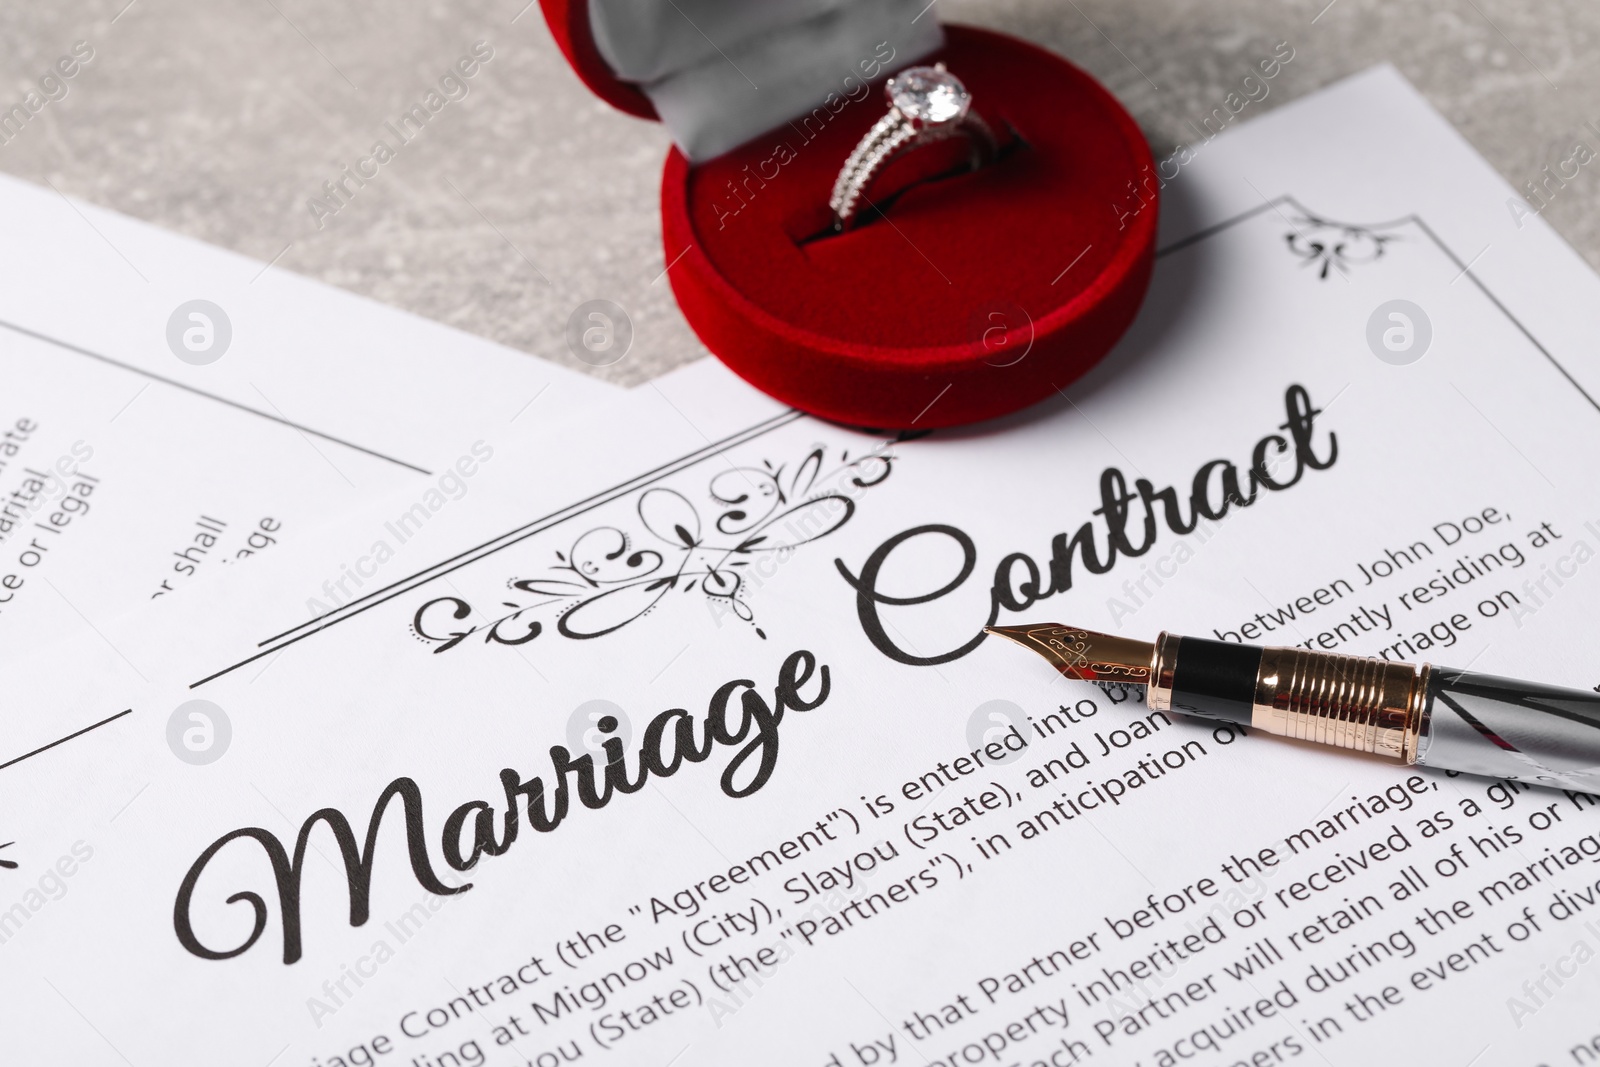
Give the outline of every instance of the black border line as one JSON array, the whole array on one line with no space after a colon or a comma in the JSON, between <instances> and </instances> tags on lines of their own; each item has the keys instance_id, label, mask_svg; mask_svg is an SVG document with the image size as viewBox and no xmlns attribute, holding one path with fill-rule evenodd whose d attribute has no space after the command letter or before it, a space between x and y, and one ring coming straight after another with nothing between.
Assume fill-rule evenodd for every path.
<instances>
[{"instance_id":1,"label":"black border line","mask_svg":"<svg viewBox=\"0 0 1600 1067\"><path fill-rule=\"evenodd\" d=\"M257 642L258 648L284 637L312 627L322 628L328 618L339 615L412 579L456 561L524 531L534 532L531 527L541 524L548 528L548 519L570 512L573 516L582 512L576 510L591 502L602 502L601 497L612 498L626 487L635 488L649 480L670 474L721 450L759 435L757 431L763 432L799 418L805 414L794 409L788 409L781 413L693 452L652 469L608 489L596 493L516 528L364 595L314 618Z\"/></svg>"},{"instance_id":2,"label":"black border line","mask_svg":"<svg viewBox=\"0 0 1600 1067\"><path fill-rule=\"evenodd\" d=\"M272 654L437 579L672 474L698 464L730 448L758 438L806 416L800 411L789 409L752 426L516 528L394 582L366 596L259 643L256 653L190 684L193 690L259 659Z\"/></svg>"},{"instance_id":3,"label":"black border line","mask_svg":"<svg viewBox=\"0 0 1600 1067\"><path fill-rule=\"evenodd\" d=\"M1156 251L1155 258L1162 258L1169 254L1180 250L1252 218L1266 211L1275 209L1279 203L1285 201L1300 205L1284 194L1273 201L1265 201L1261 204L1175 241L1167 246Z\"/></svg>"},{"instance_id":4,"label":"black border line","mask_svg":"<svg viewBox=\"0 0 1600 1067\"><path fill-rule=\"evenodd\" d=\"M745 443L804 415L792 409L622 483L465 551L311 621L259 642L260 652L189 685L196 688L427 582L489 555L668 474L675 473L731 446ZM1413 222L1478 288L1598 413L1600 404L1470 269L1450 247L1415 213L1384 223L1370 224L1385 227ZM1177 240L1154 253L1159 259L1287 203L1310 217L1339 225L1344 223L1313 213L1288 193ZM133 712L131 708L0 765L0 771ZM123 368L118 362L0 321L0 324ZM212 398L288 425L295 425L221 398ZM263 647L291 634L297 635L270 648ZM171 381L178 387L207 396L211 395ZM124 368L146 375L136 368Z\"/></svg>"},{"instance_id":5,"label":"black border line","mask_svg":"<svg viewBox=\"0 0 1600 1067\"><path fill-rule=\"evenodd\" d=\"M1487 287L1461 258L1445 244L1418 214L1412 214L1406 218L1415 223L1452 261L1474 284L1482 293L1527 339L1572 386L1600 413L1600 404L1596 400L1531 332Z\"/></svg>"},{"instance_id":6,"label":"black border line","mask_svg":"<svg viewBox=\"0 0 1600 1067\"><path fill-rule=\"evenodd\" d=\"M22 755L15 757L4 763L0 763L0 771L4 769L55 747L132 713L134 709L131 707L124 710L42 746Z\"/></svg>"},{"instance_id":7,"label":"black border line","mask_svg":"<svg viewBox=\"0 0 1600 1067\"><path fill-rule=\"evenodd\" d=\"M425 475L432 475L432 471L283 417L256 409L247 405L98 353L5 320L0 320L0 327L117 368L256 416L301 432Z\"/></svg>"}]
</instances>

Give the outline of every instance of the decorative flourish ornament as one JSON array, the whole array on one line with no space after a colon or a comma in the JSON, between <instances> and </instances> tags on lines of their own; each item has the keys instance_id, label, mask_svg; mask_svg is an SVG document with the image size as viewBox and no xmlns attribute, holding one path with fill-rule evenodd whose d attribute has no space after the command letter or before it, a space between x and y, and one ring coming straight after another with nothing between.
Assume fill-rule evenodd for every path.
<instances>
[{"instance_id":1,"label":"decorative flourish ornament","mask_svg":"<svg viewBox=\"0 0 1600 1067\"><path fill-rule=\"evenodd\" d=\"M852 518L861 492L881 484L892 472L893 457L880 449L852 458L847 450L826 470L826 449L817 447L792 466L770 462L720 471L710 479L700 505L678 489L655 486L627 499L633 513L630 521L592 527L579 534L565 550L554 550L549 576L514 577L506 584L520 596L500 604L508 611L466 626L479 613L461 596L443 596L425 602L412 617L411 630L437 653L449 650L478 635L488 644L525 645L541 635L553 618L556 632L572 640L604 637L669 603L670 594L696 595L753 626L755 615L747 600L749 567L763 560L783 561L802 546L835 532Z\"/></svg>"},{"instance_id":2,"label":"decorative flourish ornament","mask_svg":"<svg viewBox=\"0 0 1600 1067\"><path fill-rule=\"evenodd\" d=\"M1303 259L1303 266L1318 267L1319 278L1327 280L1333 272L1347 276L1351 267L1372 263L1383 257L1390 242L1401 239L1398 234L1358 225L1340 223L1318 217L1303 211L1290 222L1294 229L1284 236L1289 250Z\"/></svg>"}]
</instances>

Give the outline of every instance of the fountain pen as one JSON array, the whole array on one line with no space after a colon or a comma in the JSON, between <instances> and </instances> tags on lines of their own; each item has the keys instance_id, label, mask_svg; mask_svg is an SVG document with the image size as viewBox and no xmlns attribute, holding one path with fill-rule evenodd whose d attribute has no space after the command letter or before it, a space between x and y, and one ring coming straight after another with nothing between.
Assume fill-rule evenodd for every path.
<instances>
[{"instance_id":1,"label":"fountain pen","mask_svg":"<svg viewBox=\"0 0 1600 1067\"><path fill-rule=\"evenodd\" d=\"M1154 644L1053 623L984 628L1039 653L1063 675L1083 681L1144 686L1147 706L1256 729L1266 733L1381 756L1406 765L1418 765L1600 794L1600 694L1446 668L1292 648L1264 647L1161 633Z\"/></svg>"}]
</instances>

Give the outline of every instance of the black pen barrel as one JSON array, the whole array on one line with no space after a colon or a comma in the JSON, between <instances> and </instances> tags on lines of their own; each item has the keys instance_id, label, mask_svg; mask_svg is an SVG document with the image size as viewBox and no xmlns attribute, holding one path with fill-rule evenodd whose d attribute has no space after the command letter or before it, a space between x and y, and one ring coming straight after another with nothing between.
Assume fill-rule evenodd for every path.
<instances>
[{"instance_id":1,"label":"black pen barrel","mask_svg":"<svg viewBox=\"0 0 1600 1067\"><path fill-rule=\"evenodd\" d=\"M1256 646L1183 636L1179 643L1172 674L1171 708L1185 713L1250 726L1264 649Z\"/></svg>"}]
</instances>

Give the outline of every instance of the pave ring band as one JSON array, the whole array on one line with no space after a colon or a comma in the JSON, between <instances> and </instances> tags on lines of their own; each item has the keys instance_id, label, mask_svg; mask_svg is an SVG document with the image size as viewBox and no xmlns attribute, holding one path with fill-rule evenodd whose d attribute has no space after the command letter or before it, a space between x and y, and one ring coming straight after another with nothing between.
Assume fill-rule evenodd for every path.
<instances>
[{"instance_id":1,"label":"pave ring band","mask_svg":"<svg viewBox=\"0 0 1600 1067\"><path fill-rule=\"evenodd\" d=\"M847 158L833 186L830 202L836 231L848 228L857 217L872 181L893 160L918 147L960 136L970 141L969 168L976 169L995 155L995 136L982 118L970 109L971 96L963 84L940 63L934 67L912 67L889 79L885 91L891 105L888 112L864 135Z\"/></svg>"}]
</instances>

